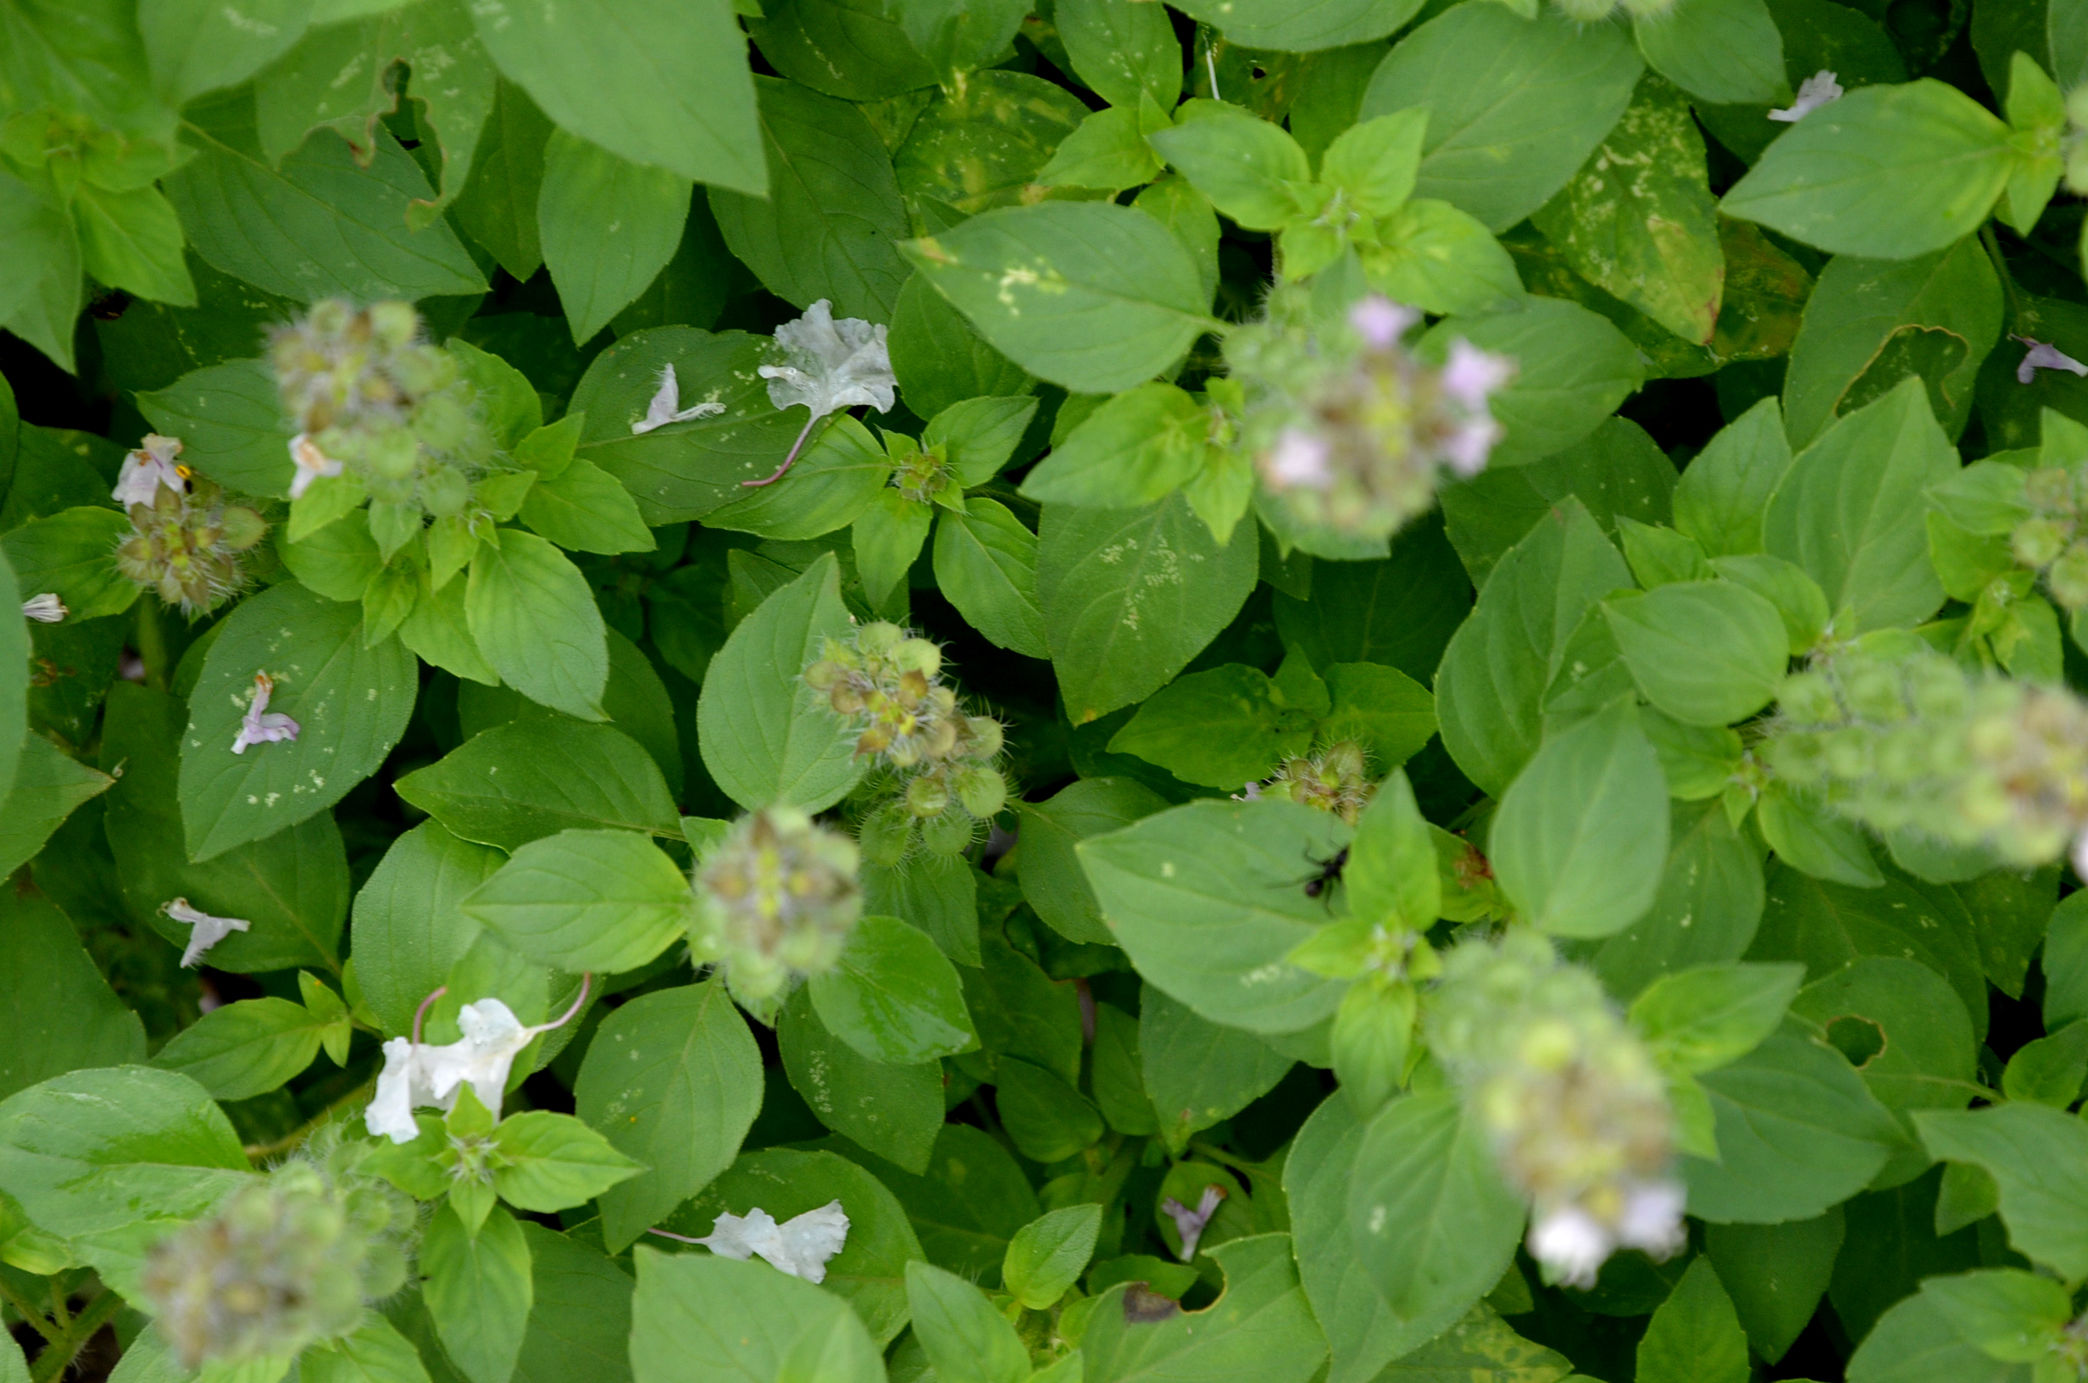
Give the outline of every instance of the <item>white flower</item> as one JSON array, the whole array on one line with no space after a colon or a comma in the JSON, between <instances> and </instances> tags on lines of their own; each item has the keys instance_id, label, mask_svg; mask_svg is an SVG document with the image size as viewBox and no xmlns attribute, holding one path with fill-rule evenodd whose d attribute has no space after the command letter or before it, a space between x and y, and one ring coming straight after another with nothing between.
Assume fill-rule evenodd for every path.
<instances>
[{"instance_id":1,"label":"white flower","mask_svg":"<svg viewBox=\"0 0 2088 1383\"><path fill-rule=\"evenodd\" d=\"M1371 294L1356 302L1350 309L1349 322L1371 348L1382 350L1391 348L1410 328L1421 320L1421 314L1414 309L1398 303L1380 294Z\"/></svg>"},{"instance_id":2,"label":"white flower","mask_svg":"<svg viewBox=\"0 0 2088 1383\"><path fill-rule=\"evenodd\" d=\"M213 916L191 906L185 897L177 897L162 905L161 911L173 920L192 926L191 937L179 963L184 967L194 967L212 947L234 931L245 932L250 930L251 922L245 919Z\"/></svg>"},{"instance_id":3,"label":"white flower","mask_svg":"<svg viewBox=\"0 0 2088 1383\"><path fill-rule=\"evenodd\" d=\"M143 440L140 448L127 453L111 496L118 504L127 509L134 505L151 505L160 486L164 485L180 494L186 492L186 470L175 459L184 450L180 439L149 433Z\"/></svg>"},{"instance_id":4,"label":"white flower","mask_svg":"<svg viewBox=\"0 0 2088 1383\"><path fill-rule=\"evenodd\" d=\"M2075 841L2072 848L2071 861L2078 878L2088 881L2088 831L2084 831Z\"/></svg>"},{"instance_id":5,"label":"white flower","mask_svg":"<svg viewBox=\"0 0 2088 1383\"><path fill-rule=\"evenodd\" d=\"M1161 1208L1175 1223L1181 1242L1179 1257L1185 1263L1194 1258L1202 1235L1226 1194L1222 1188L1214 1184L1205 1187L1197 1207L1193 1211L1172 1197L1164 1199Z\"/></svg>"},{"instance_id":6,"label":"white flower","mask_svg":"<svg viewBox=\"0 0 2088 1383\"><path fill-rule=\"evenodd\" d=\"M827 1262L842 1250L851 1224L838 1199L779 1224L769 1213L756 1206L743 1217L723 1212L715 1218L712 1235L700 1238L656 1233L705 1247L722 1256L743 1261L756 1254L781 1271L815 1284L823 1282Z\"/></svg>"},{"instance_id":7,"label":"white flower","mask_svg":"<svg viewBox=\"0 0 2088 1383\"><path fill-rule=\"evenodd\" d=\"M232 747L232 753L243 754L249 745L296 740L300 732L300 725L287 714L267 711L273 688L273 679L265 672L257 672L252 697Z\"/></svg>"},{"instance_id":8,"label":"white flower","mask_svg":"<svg viewBox=\"0 0 2088 1383\"><path fill-rule=\"evenodd\" d=\"M657 390L649 402L644 418L631 424L632 435L640 435L670 424L717 415L725 412L725 404L714 401L701 402L684 409L679 406L678 383L673 364L662 365Z\"/></svg>"},{"instance_id":9,"label":"white flower","mask_svg":"<svg viewBox=\"0 0 2088 1383\"><path fill-rule=\"evenodd\" d=\"M44 623L56 623L62 621L70 612L56 593L45 592L34 596L22 604L22 614L27 619Z\"/></svg>"},{"instance_id":10,"label":"white flower","mask_svg":"<svg viewBox=\"0 0 2088 1383\"><path fill-rule=\"evenodd\" d=\"M1600 1267L1616 1245L1609 1232L1596 1218L1577 1206L1568 1205L1547 1212L1540 1216L1530 1231L1528 1245L1532 1256L1552 1274L1555 1280L1566 1285L1585 1288L1594 1286Z\"/></svg>"},{"instance_id":11,"label":"white flower","mask_svg":"<svg viewBox=\"0 0 2088 1383\"><path fill-rule=\"evenodd\" d=\"M290 499L295 500L301 497L313 482L320 478L340 475L343 470L343 463L326 456L307 434L301 432L289 440L288 447L295 468L288 494Z\"/></svg>"},{"instance_id":12,"label":"white flower","mask_svg":"<svg viewBox=\"0 0 2088 1383\"><path fill-rule=\"evenodd\" d=\"M364 1117L369 1133L403 1144L419 1136L411 1111L430 1106L447 1112L454 1107L459 1091L466 1083L489 1112L498 1119L513 1061L537 1035L560 1027L580 1011L590 987L592 977L584 974L580 994L565 1014L550 1023L523 1026L503 1000L488 997L461 1007L457 1021L463 1037L453 1043L438 1045L418 1042L420 1016L416 1014L413 1040L397 1036L383 1044L386 1064ZM422 1003L422 1010L443 991L439 990Z\"/></svg>"},{"instance_id":13,"label":"white flower","mask_svg":"<svg viewBox=\"0 0 2088 1383\"><path fill-rule=\"evenodd\" d=\"M769 380L768 393L772 405L780 411L803 404L815 419L857 405L868 405L883 413L893 407L897 387L886 343L887 327L856 318L833 319L829 300L820 299L800 318L776 328L775 343L784 350L788 364L760 366L759 375Z\"/></svg>"},{"instance_id":14,"label":"white flower","mask_svg":"<svg viewBox=\"0 0 2088 1383\"><path fill-rule=\"evenodd\" d=\"M431 1105L436 1102L419 1059L417 1045L405 1037L395 1037L383 1043L385 1066L378 1079L376 1092L365 1112L365 1126L373 1136L387 1137L399 1144L411 1142L419 1133L412 1112L417 1105Z\"/></svg>"},{"instance_id":15,"label":"white flower","mask_svg":"<svg viewBox=\"0 0 2088 1383\"><path fill-rule=\"evenodd\" d=\"M1793 104L1790 108L1769 110L1768 119L1784 123L1795 123L1814 110L1840 98L1844 93L1833 71L1823 69L1802 82Z\"/></svg>"},{"instance_id":16,"label":"white flower","mask_svg":"<svg viewBox=\"0 0 2088 1383\"><path fill-rule=\"evenodd\" d=\"M1263 471L1270 483L1281 488L1304 488L1324 490L1332 484L1334 477L1330 466L1331 446L1324 438L1296 427L1287 427L1281 433L1274 448L1267 455Z\"/></svg>"},{"instance_id":17,"label":"white flower","mask_svg":"<svg viewBox=\"0 0 2088 1383\"><path fill-rule=\"evenodd\" d=\"M1627 1193L1617 1229L1618 1240L1624 1246L1641 1250L1656 1258L1666 1258L1682 1247L1687 1238L1683 1218L1686 1196L1684 1187L1671 1179L1633 1185Z\"/></svg>"},{"instance_id":18,"label":"white flower","mask_svg":"<svg viewBox=\"0 0 2088 1383\"><path fill-rule=\"evenodd\" d=\"M2033 383L2038 369L2065 370L2082 377L2088 377L2088 365L2065 354L2052 344L2012 334L2010 338L2030 348L2016 370L2016 377L2021 384Z\"/></svg>"}]
</instances>

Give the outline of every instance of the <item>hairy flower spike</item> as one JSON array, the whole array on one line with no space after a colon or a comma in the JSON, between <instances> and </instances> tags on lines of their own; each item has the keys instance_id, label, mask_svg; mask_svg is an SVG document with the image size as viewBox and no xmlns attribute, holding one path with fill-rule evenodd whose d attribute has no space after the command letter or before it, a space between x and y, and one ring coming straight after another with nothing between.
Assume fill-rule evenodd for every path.
<instances>
[{"instance_id":1,"label":"hairy flower spike","mask_svg":"<svg viewBox=\"0 0 2088 1383\"><path fill-rule=\"evenodd\" d=\"M1249 796L1285 800L1333 813L1353 826L1376 791L1367 771L1367 754L1360 743L1351 739L1333 742L1310 755L1285 758L1268 781L1250 786Z\"/></svg>"},{"instance_id":2,"label":"hairy flower spike","mask_svg":"<svg viewBox=\"0 0 2088 1383\"><path fill-rule=\"evenodd\" d=\"M157 593L163 602L192 616L209 612L245 586L247 578L242 555L255 547L266 533L266 524L253 508L229 503L221 486L194 476L174 460L183 448L179 440L154 434L126 458L112 497L124 504L134 531L117 545L115 567L130 580Z\"/></svg>"},{"instance_id":3,"label":"hairy flower spike","mask_svg":"<svg viewBox=\"0 0 2088 1383\"><path fill-rule=\"evenodd\" d=\"M861 914L857 847L844 834L828 829L793 808L777 806L743 816L698 867L695 878L699 914L698 953L722 961L735 994L753 1003L775 997L793 974L818 974L832 968Z\"/></svg>"},{"instance_id":4,"label":"hairy flower spike","mask_svg":"<svg viewBox=\"0 0 2088 1383\"><path fill-rule=\"evenodd\" d=\"M1563 1282L1589 1287L1610 1253L1623 1246L1664 1258L1682 1245L1683 1192L1673 1173L1674 1121L1663 1078L1643 1044L1628 1030L1591 972L1561 960L1542 935L1519 929L1493 943L1467 942L1450 950L1426 1020L1430 1043L1459 1085L1471 1113L1488 1133L1503 1177L1534 1206L1529 1251Z\"/></svg>"}]
</instances>

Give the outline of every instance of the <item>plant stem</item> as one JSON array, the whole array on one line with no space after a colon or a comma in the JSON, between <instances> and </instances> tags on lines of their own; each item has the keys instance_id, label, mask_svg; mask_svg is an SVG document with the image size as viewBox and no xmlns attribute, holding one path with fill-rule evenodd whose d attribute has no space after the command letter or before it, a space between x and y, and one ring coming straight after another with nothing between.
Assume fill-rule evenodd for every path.
<instances>
[{"instance_id":1,"label":"plant stem","mask_svg":"<svg viewBox=\"0 0 2088 1383\"><path fill-rule=\"evenodd\" d=\"M10 1306L34 1329L48 1341L55 1341L63 1335L63 1328L50 1320L43 1312L36 1308L4 1277L0 1277L0 1299Z\"/></svg>"},{"instance_id":2,"label":"plant stem","mask_svg":"<svg viewBox=\"0 0 2088 1383\"><path fill-rule=\"evenodd\" d=\"M105 1289L76 1316L61 1338L54 1339L37 1358L30 1370L31 1383L55 1383L103 1325L107 1324L124 1303L115 1291Z\"/></svg>"},{"instance_id":3,"label":"plant stem","mask_svg":"<svg viewBox=\"0 0 2088 1383\"><path fill-rule=\"evenodd\" d=\"M805 425L782 464L771 474L764 478L740 482L743 487L761 487L773 484L784 476L793 465L815 425L823 415L815 414Z\"/></svg>"}]
</instances>

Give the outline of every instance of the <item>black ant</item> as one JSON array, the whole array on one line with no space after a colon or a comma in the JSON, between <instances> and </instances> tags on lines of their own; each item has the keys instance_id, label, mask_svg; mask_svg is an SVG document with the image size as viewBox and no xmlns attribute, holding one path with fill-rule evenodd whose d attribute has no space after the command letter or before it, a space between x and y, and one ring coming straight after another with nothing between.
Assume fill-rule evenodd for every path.
<instances>
[{"instance_id":1,"label":"black ant","mask_svg":"<svg viewBox=\"0 0 2088 1383\"><path fill-rule=\"evenodd\" d=\"M1304 880L1304 892L1308 898L1321 898L1331 885L1338 882L1348 860L1349 848L1344 846L1325 861L1312 861L1316 866L1316 873Z\"/></svg>"}]
</instances>

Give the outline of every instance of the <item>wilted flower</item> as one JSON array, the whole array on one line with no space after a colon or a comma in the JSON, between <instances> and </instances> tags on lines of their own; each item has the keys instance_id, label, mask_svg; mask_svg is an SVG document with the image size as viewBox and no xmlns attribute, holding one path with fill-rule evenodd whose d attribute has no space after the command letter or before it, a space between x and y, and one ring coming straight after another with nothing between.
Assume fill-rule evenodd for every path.
<instances>
[{"instance_id":1,"label":"wilted flower","mask_svg":"<svg viewBox=\"0 0 2088 1383\"><path fill-rule=\"evenodd\" d=\"M679 388L674 366L669 363L662 366L656 391L650 400L644 417L631 423L631 434L640 435L670 424L698 419L723 413L726 406L720 401L703 401L682 409L679 404Z\"/></svg>"},{"instance_id":2,"label":"wilted flower","mask_svg":"<svg viewBox=\"0 0 2088 1383\"><path fill-rule=\"evenodd\" d=\"M791 975L821 973L834 965L861 914L857 848L846 836L816 823L795 808L776 806L742 816L706 857L694 876L699 913L698 953L722 961L735 994L753 1003L776 996Z\"/></svg>"},{"instance_id":3,"label":"wilted flower","mask_svg":"<svg viewBox=\"0 0 2088 1383\"><path fill-rule=\"evenodd\" d=\"M295 468L287 496L293 501L301 497L315 480L341 475L344 469L343 463L328 457L308 435L301 432L290 440L288 449Z\"/></svg>"},{"instance_id":4,"label":"wilted flower","mask_svg":"<svg viewBox=\"0 0 2088 1383\"><path fill-rule=\"evenodd\" d=\"M1533 1204L1530 1253L1562 1282L1589 1287L1612 1250L1628 1246L1662 1258L1682 1246L1684 1195L1672 1171L1674 1121L1662 1076L1642 1043L1626 1028L1591 971L1560 961L1549 941L1533 931L1517 930L1492 943L1470 941L1451 950L1427 1016L1431 1047L1456 1079L1471 1114L1487 1132L1504 1179Z\"/></svg>"},{"instance_id":5,"label":"wilted flower","mask_svg":"<svg viewBox=\"0 0 2088 1383\"><path fill-rule=\"evenodd\" d=\"M1222 1187L1212 1184L1205 1187L1196 1207L1192 1210L1171 1196L1162 1200L1161 1209L1174 1223L1180 1240L1179 1259L1187 1263L1195 1257L1202 1235L1217 1212L1226 1194Z\"/></svg>"},{"instance_id":6,"label":"wilted flower","mask_svg":"<svg viewBox=\"0 0 2088 1383\"><path fill-rule=\"evenodd\" d=\"M22 615L28 620L44 623L56 623L62 621L70 612L56 593L46 592L33 596L21 605Z\"/></svg>"},{"instance_id":7,"label":"wilted flower","mask_svg":"<svg viewBox=\"0 0 2088 1383\"><path fill-rule=\"evenodd\" d=\"M588 993L592 977L584 975L580 992L569 1010L554 1021L524 1026L500 998L485 998L460 1007L457 1020L462 1035L457 1042L440 1045L419 1042L417 1015L414 1038L395 1037L383 1044L385 1063L364 1119L369 1132L401 1144L413 1141L420 1133L411 1112L419 1107L453 1108L460 1089L468 1084L485 1109L498 1119L513 1060L539 1035L562 1026L580 1012Z\"/></svg>"},{"instance_id":8,"label":"wilted flower","mask_svg":"<svg viewBox=\"0 0 2088 1383\"><path fill-rule=\"evenodd\" d=\"M786 364L759 366L760 375L769 380L768 396L777 410L803 405L811 414L781 466L771 476L741 483L749 487L771 484L788 471L818 421L832 413L863 404L885 413L895 404L897 386L886 343L887 327L856 318L833 319L829 299L820 299L797 320L778 326L773 339L786 355Z\"/></svg>"},{"instance_id":9,"label":"wilted flower","mask_svg":"<svg viewBox=\"0 0 2088 1383\"><path fill-rule=\"evenodd\" d=\"M2016 370L2016 377L2021 384L2033 383L2038 369L2063 370L2082 377L2088 377L2088 365L2060 351L2055 345L2012 333L2010 338L2029 348Z\"/></svg>"},{"instance_id":10,"label":"wilted flower","mask_svg":"<svg viewBox=\"0 0 2088 1383\"><path fill-rule=\"evenodd\" d=\"M133 505L151 506L159 489L164 486L179 494L185 493L189 470L175 460L185 448L180 439L156 434L147 434L139 448L127 453L110 497L127 510Z\"/></svg>"},{"instance_id":11,"label":"wilted flower","mask_svg":"<svg viewBox=\"0 0 2088 1383\"><path fill-rule=\"evenodd\" d=\"M691 1237L653 1228L652 1233L682 1242L704 1246L720 1256L742 1261L757 1255L779 1270L815 1284L823 1282L828 1261L843 1250L851 1223L838 1198L822 1206L802 1213L779 1224L767 1211L755 1206L744 1217L721 1212L715 1219L711 1236Z\"/></svg>"},{"instance_id":12,"label":"wilted flower","mask_svg":"<svg viewBox=\"0 0 2088 1383\"><path fill-rule=\"evenodd\" d=\"M297 740L300 730L299 724L288 715L267 710L274 686L273 678L265 671L256 673L251 698L232 746L233 754L243 754L248 747L257 744Z\"/></svg>"},{"instance_id":13,"label":"wilted flower","mask_svg":"<svg viewBox=\"0 0 2088 1383\"><path fill-rule=\"evenodd\" d=\"M185 897L178 897L163 904L160 911L173 920L192 927L191 937L179 963L184 967L194 967L212 947L233 932L248 932L252 923L246 919L213 916L191 906Z\"/></svg>"},{"instance_id":14,"label":"wilted flower","mask_svg":"<svg viewBox=\"0 0 2088 1383\"><path fill-rule=\"evenodd\" d=\"M1833 71L1823 69L1803 81L1791 108L1771 109L1767 114L1770 120L1785 123L1795 123L1811 112L1840 98L1844 93Z\"/></svg>"}]
</instances>

